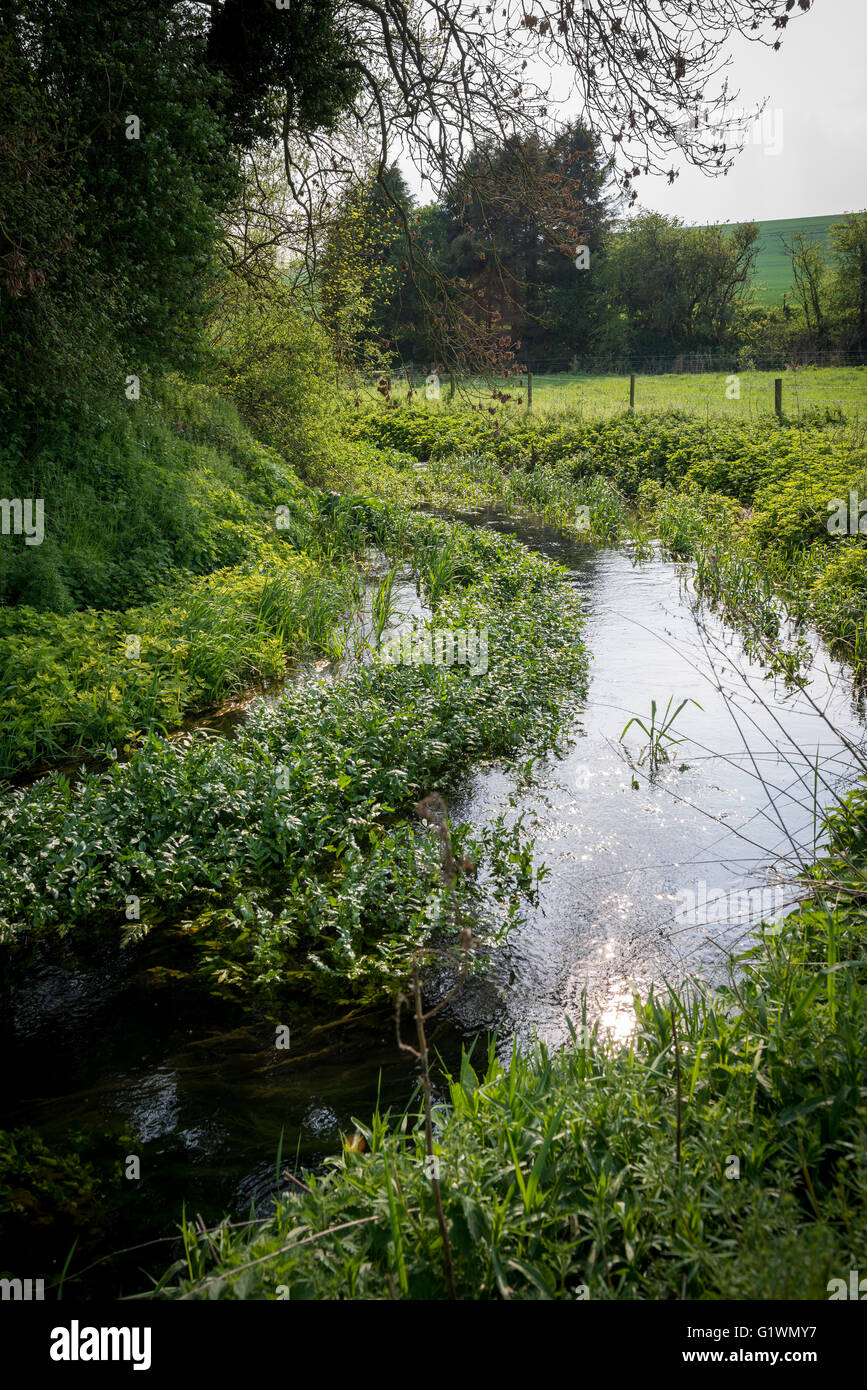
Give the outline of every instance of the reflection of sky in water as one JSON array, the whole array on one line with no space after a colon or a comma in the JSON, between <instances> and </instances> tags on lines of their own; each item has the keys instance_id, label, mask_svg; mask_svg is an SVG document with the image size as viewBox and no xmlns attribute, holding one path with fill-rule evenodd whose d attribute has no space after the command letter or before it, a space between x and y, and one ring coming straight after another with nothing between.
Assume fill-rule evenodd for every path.
<instances>
[{"instance_id":1,"label":"reflection of sky in water","mask_svg":"<svg viewBox=\"0 0 867 1390\"><path fill-rule=\"evenodd\" d=\"M337 1139L340 1133L340 1122L334 1109L328 1104L312 1103L304 1115L304 1125L313 1133L322 1138Z\"/></svg>"},{"instance_id":2,"label":"reflection of sky in water","mask_svg":"<svg viewBox=\"0 0 867 1390\"><path fill-rule=\"evenodd\" d=\"M175 1070L160 1069L135 1088L135 1098L130 1105L130 1090L117 1108L119 1113L124 1113L125 1127L135 1143L145 1145L170 1134L175 1145L180 1145L192 1154L207 1152L213 1146L214 1125L184 1124L187 1113L187 1099L184 1094L184 1081L181 1073Z\"/></svg>"},{"instance_id":3,"label":"reflection of sky in water","mask_svg":"<svg viewBox=\"0 0 867 1390\"><path fill-rule=\"evenodd\" d=\"M535 857L551 871L540 887L540 906L517 936L495 956L488 979L471 985L453 1007L463 1026L497 1026L505 1045L514 1030L523 1041L535 1033L556 1044L569 1037L564 1015L580 1024L585 990L588 1016L616 1038L631 1030L633 990L662 989L700 971L710 980L718 978L728 955L762 919L786 914L798 896L790 880L814 857L813 782L818 758L818 800L826 806L851 777L852 756L802 695L772 681L744 655L739 639L708 614L698 627L672 565L656 561L633 568L628 555L583 551L573 573L587 610L586 641L591 654L589 695L580 736L564 760L550 763L520 805L534 816L524 822L536 839ZM672 710L687 697L703 706L686 705L673 730L685 739L653 783L644 767L628 765L619 739L633 714L649 722L651 700L657 701L657 719L673 694ZM864 740L845 675L817 651L810 694L854 743ZM452 804L453 817L477 822L507 809L512 782L494 769L474 775L467 793ZM625 744L636 763L647 737L633 725Z\"/></svg>"},{"instance_id":4,"label":"reflection of sky in water","mask_svg":"<svg viewBox=\"0 0 867 1390\"><path fill-rule=\"evenodd\" d=\"M149 1077L132 1103L127 1123L130 1134L140 1143L147 1143L165 1133L175 1132L178 1124L180 1109L177 1093L178 1077L176 1072L160 1069Z\"/></svg>"}]
</instances>

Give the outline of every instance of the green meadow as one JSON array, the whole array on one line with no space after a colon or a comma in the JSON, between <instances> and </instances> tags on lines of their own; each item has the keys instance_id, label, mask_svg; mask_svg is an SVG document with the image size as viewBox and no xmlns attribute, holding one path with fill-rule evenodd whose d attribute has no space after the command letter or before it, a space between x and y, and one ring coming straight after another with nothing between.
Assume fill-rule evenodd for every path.
<instances>
[{"instance_id":1,"label":"green meadow","mask_svg":"<svg viewBox=\"0 0 867 1390\"><path fill-rule=\"evenodd\" d=\"M635 375L635 411L644 413L681 412L702 419L710 417L738 421L760 420L774 414L774 381L783 377L783 414L793 421L818 411L844 414L851 422L863 418L867 404L867 367L822 368L807 367L773 371L743 370L733 374L723 372ZM615 415L629 407L630 378L625 375L554 373L534 373L532 385L532 413L590 420ZM471 406L487 409L493 405L502 419L514 419L527 410L527 380L525 376L499 383L498 389L512 398L502 405L493 400L490 387L479 378L461 381L451 402L448 379L442 380L439 400L425 401L423 386L415 379L415 403L435 414ZM391 385L394 398L401 401L406 386L396 381Z\"/></svg>"},{"instance_id":2,"label":"green meadow","mask_svg":"<svg viewBox=\"0 0 867 1390\"><path fill-rule=\"evenodd\" d=\"M781 304L785 293L792 290L792 277L791 262L783 243L802 233L805 238L820 244L826 252L830 250L829 230L832 224L840 220L845 214L840 214L759 221L759 247L753 282L757 301L772 307ZM726 224L727 231L736 224Z\"/></svg>"}]
</instances>

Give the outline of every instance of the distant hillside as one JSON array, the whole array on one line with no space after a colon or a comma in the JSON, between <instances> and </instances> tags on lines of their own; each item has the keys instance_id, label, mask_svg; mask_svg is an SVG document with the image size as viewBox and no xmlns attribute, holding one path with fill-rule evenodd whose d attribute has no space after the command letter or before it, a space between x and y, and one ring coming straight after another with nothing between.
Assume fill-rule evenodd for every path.
<instances>
[{"instance_id":1,"label":"distant hillside","mask_svg":"<svg viewBox=\"0 0 867 1390\"><path fill-rule=\"evenodd\" d=\"M783 248L782 237L789 241L799 232L817 241L825 243L830 252L829 227L845 215L840 213L832 215L760 221L758 225L760 229L759 248L754 281L759 302L774 305L781 303L785 291L792 287L791 261ZM727 229L734 224L727 224Z\"/></svg>"}]
</instances>

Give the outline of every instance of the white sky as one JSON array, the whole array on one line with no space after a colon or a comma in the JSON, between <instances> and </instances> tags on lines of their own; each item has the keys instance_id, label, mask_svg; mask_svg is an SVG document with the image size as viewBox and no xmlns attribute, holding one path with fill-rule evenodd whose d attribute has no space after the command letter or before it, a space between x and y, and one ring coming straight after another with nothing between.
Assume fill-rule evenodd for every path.
<instances>
[{"instance_id":1,"label":"white sky","mask_svg":"<svg viewBox=\"0 0 867 1390\"><path fill-rule=\"evenodd\" d=\"M766 115L767 150L751 136L726 177L711 180L692 168L683 168L675 183L638 180L640 205L698 224L827 215L867 208L867 0L814 0L814 9L793 21L784 35L781 49L775 52L739 39L732 46L731 86L741 89L738 105L747 108L769 97ZM771 153L776 143L782 146L778 154Z\"/></svg>"},{"instance_id":2,"label":"white sky","mask_svg":"<svg viewBox=\"0 0 867 1390\"><path fill-rule=\"evenodd\" d=\"M700 224L827 215L863 209L867 206L867 0L814 0L813 10L792 20L777 52L739 38L732 43L729 88L740 93L734 105L748 110L768 98L763 128L749 133L743 150L726 176L713 179L681 163L679 177L672 186L663 178L638 179L639 207L678 216L687 222ZM405 169L411 187L425 202L431 193L421 187L413 170Z\"/></svg>"}]
</instances>

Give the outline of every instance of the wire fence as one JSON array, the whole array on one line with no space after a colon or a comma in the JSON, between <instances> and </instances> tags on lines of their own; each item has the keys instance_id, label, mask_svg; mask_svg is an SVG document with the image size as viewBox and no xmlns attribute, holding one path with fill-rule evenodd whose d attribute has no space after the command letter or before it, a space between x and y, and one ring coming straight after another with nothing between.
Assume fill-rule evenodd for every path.
<instances>
[{"instance_id":1,"label":"wire fence","mask_svg":"<svg viewBox=\"0 0 867 1390\"><path fill-rule=\"evenodd\" d=\"M867 378L856 371L867 364L867 353L830 351L820 354L745 360L744 354L682 354L677 357L628 358L616 363L557 359L521 362L522 372L498 384L480 375L460 374L423 364L405 363L382 374L362 374L342 379L349 397L382 399L393 410L404 404L467 405L492 411L521 409L598 416L626 409L658 412L677 411L751 421L773 413L783 421L817 411L859 423L867 417ZM822 376L802 369L850 369L850 374Z\"/></svg>"},{"instance_id":2,"label":"wire fence","mask_svg":"<svg viewBox=\"0 0 867 1390\"><path fill-rule=\"evenodd\" d=\"M713 373L735 373L749 371L783 371L794 368L854 367L867 365L867 352L837 349L807 350L773 354L752 353L743 349L725 352L712 349L703 349L674 355L636 355L606 358L573 355L569 357L520 358L520 368L536 376L568 374L598 376L659 375L693 375ZM434 363L404 363L390 371L391 380L415 384L438 369L441 378L450 374Z\"/></svg>"}]
</instances>

